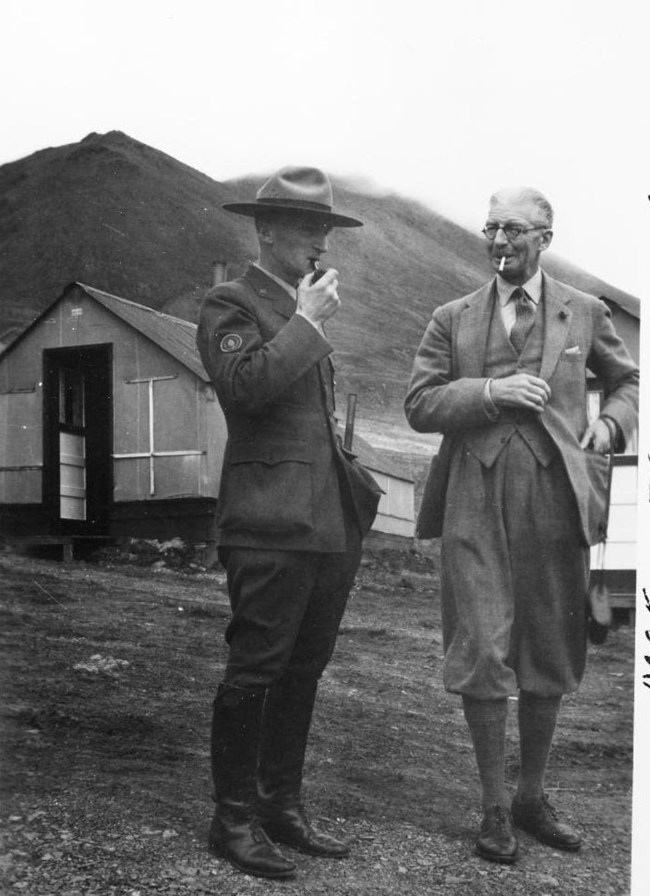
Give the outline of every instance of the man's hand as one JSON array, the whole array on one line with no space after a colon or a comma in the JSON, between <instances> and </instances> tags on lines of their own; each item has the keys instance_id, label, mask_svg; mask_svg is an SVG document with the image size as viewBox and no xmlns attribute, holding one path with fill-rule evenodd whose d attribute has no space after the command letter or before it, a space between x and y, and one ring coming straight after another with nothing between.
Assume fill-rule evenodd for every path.
<instances>
[{"instance_id":1,"label":"man's hand","mask_svg":"<svg viewBox=\"0 0 650 896\"><path fill-rule=\"evenodd\" d=\"M596 452L604 454L611 451L611 432L609 427L603 420L599 418L589 425L580 443L581 448L586 449L590 449Z\"/></svg>"},{"instance_id":2,"label":"man's hand","mask_svg":"<svg viewBox=\"0 0 650 896\"><path fill-rule=\"evenodd\" d=\"M306 275L299 284L297 294L297 313L303 316L316 326L322 324L337 312L341 303L337 293L338 281L338 273L335 269L331 268L321 277L315 285L309 286L313 274Z\"/></svg>"},{"instance_id":3,"label":"man's hand","mask_svg":"<svg viewBox=\"0 0 650 896\"><path fill-rule=\"evenodd\" d=\"M490 384L490 396L495 405L500 408L507 407L524 408L542 413L550 397L550 388L546 382L540 378L527 373L520 373L492 380Z\"/></svg>"}]
</instances>

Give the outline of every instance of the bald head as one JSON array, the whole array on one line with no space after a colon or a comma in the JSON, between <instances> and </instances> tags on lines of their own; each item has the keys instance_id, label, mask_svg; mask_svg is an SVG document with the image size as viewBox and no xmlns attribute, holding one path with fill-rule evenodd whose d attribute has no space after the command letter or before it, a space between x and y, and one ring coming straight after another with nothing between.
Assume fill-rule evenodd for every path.
<instances>
[{"instance_id":1,"label":"bald head","mask_svg":"<svg viewBox=\"0 0 650 896\"><path fill-rule=\"evenodd\" d=\"M552 229L553 225L553 209L550 203L540 191L530 187L518 187L514 188L505 188L493 194L490 200L490 209L498 207L514 206L527 207L534 216L529 219Z\"/></svg>"}]
</instances>

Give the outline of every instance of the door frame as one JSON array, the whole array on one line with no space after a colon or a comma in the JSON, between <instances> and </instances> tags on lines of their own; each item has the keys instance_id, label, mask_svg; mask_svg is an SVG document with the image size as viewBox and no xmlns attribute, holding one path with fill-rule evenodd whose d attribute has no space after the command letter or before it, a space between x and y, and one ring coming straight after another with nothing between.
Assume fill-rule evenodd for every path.
<instances>
[{"instance_id":1,"label":"door frame","mask_svg":"<svg viewBox=\"0 0 650 896\"><path fill-rule=\"evenodd\" d=\"M108 535L113 492L113 462L112 458L113 436L113 345L110 343L43 349L43 504L52 535ZM83 520L62 518L60 499L60 433L74 430L83 434L85 439L85 484L86 514ZM60 394L61 372L64 368L79 372L83 385L83 420L81 425L73 428L60 419Z\"/></svg>"}]
</instances>

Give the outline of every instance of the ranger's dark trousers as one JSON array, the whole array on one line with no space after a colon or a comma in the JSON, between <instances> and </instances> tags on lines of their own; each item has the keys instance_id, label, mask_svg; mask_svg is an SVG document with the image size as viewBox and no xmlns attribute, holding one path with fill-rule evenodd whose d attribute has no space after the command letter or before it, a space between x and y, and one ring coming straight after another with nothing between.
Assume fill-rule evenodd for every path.
<instances>
[{"instance_id":1,"label":"ranger's dark trousers","mask_svg":"<svg viewBox=\"0 0 650 896\"><path fill-rule=\"evenodd\" d=\"M247 805L254 815L257 796L270 803L295 804L299 801L305 752L318 681L332 654L344 609L360 561L360 544L344 554L324 554L231 548L221 551L220 558L226 568L233 615L225 636L230 649L225 673L214 704L212 735L212 766L218 815L232 799Z\"/></svg>"},{"instance_id":2,"label":"ranger's dark trousers","mask_svg":"<svg viewBox=\"0 0 650 896\"><path fill-rule=\"evenodd\" d=\"M334 554L299 552L271 551L235 547L220 550L220 558L227 572L232 618L226 633L229 655L223 681L224 685L245 688L270 687L286 675L303 679L318 680L330 659L334 649L339 626L360 560L361 551L359 545L347 552Z\"/></svg>"}]
</instances>

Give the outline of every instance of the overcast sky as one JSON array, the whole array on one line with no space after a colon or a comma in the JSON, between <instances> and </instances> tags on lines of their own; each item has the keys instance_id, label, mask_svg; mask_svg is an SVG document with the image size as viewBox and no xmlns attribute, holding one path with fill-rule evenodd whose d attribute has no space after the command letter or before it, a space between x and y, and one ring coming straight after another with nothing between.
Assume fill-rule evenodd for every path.
<instances>
[{"instance_id":1,"label":"overcast sky","mask_svg":"<svg viewBox=\"0 0 650 896\"><path fill-rule=\"evenodd\" d=\"M0 69L0 165L43 148L77 142L89 133L118 129L217 179L271 171L285 164L310 164L418 199L466 226L481 230L490 193L503 185L532 184L546 193L556 210L554 252L643 300L648 291L648 237L650 214L648 164L649 57L646 0L498 0L399 0L321 0L319 4L284 0L182 0L115 0L99 3L86 0L5 0L2 7ZM647 475L642 440L641 471Z\"/></svg>"},{"instance_id":2,"label":"overcast sky","mask_svg":"<svg viewBox=\"0 0 650 896\"><path fill-rule=\"evenodd\" d=\"M120 130L218 179L272 170L285 164L315 164L335 174L357 177L420 200L477 231L483 224L489 194L502 185L531 184L546 192L557 211L553 251L640 298L647 289L648 182L648 56L643 2L627 0L546 0L542 3L476 0L387 2L380 0L334 0L320 3L236 0L88 3L75 0L4 0L0 73L3 133L0 163L17 159L44 147L76 142L91 132Z\"/></svg>"}]
</instances>

